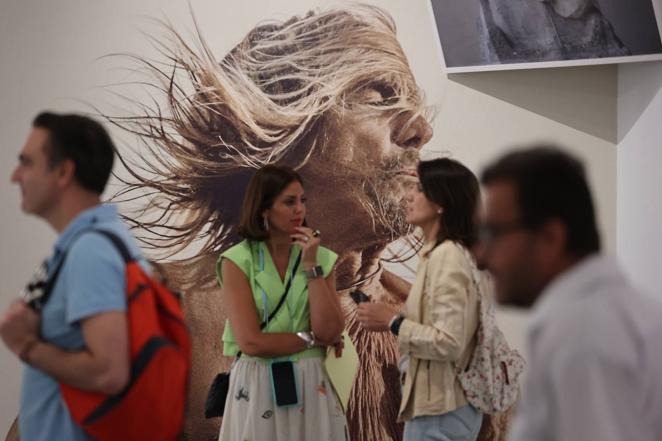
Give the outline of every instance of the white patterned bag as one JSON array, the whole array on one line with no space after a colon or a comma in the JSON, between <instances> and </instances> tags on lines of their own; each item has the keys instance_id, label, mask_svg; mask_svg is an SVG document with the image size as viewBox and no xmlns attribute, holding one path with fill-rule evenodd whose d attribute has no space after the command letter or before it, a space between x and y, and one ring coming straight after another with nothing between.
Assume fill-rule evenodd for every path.
<instances>
[{"instance_id":1,"label":"white patterned bag","mask_svg":"<svg viewBox=\"0 0 662 441\"><path fill-rule=\"evenodd\" d=\"M493 414L505 411L515 402L519 395L519 379L525 367L525 361L518 351L510 348L503 334L496 324L494 303L491 283L487 284L491 289L480 288L486 285L480 284L481 277L487 276L477 269L472 258L465 249L468 258L472 265L472 278L477 290L479 298L479 322L477 332L477 342L471 359L465 370L457 373L460 382L468 401L476 408L487 414Z\"/></svg>"}]
</instances>

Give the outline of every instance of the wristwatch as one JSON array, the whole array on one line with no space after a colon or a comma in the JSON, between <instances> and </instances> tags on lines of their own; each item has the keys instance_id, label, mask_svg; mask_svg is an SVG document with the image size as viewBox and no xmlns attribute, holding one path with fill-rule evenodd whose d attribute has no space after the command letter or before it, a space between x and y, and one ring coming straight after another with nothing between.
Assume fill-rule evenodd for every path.
<instances>
[{"instance_id":1,"label":"wristwatch","mask_svg":"<svg viewBox=\"0 0 662 441\"><path fill-rule=\"evenodd\" d=\"M399 333L399 331L401 324L405 317L403 314L396 314L398 315L394 316L390 323L389 328L392 333L397 336Z\"/></svg>"},{"instance_id":2,"label":"wristwatch","mask_svg":"<svg viewBox=\"0 0 662 441\"><path fill-rule=\"evenodd\" d=\"M323 270L321 266L317 265L312 268L304 271L305 274L308 279L312 279L323 276Z\"/></svg>"},{"instance_id":3,"label":"wristwatch","mask_svg":"<svg viewBox=\"0 0 662 441\"><path fill-rule=\"evenodd\" d=\"M312 331L304 332L306 331L301 331L296 333L297 336L302 339L305 343L306 349L309 349L315 346L315 342L316 343L314 334Z\"/></svg>"}]
</instances>

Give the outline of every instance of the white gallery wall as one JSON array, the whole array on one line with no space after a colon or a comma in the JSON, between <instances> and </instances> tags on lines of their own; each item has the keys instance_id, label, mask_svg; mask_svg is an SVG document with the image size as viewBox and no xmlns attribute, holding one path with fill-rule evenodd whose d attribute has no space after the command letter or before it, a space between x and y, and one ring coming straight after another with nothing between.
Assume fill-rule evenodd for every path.
<instances>
[{"instance_id":1,"label":"white gallery wall","mask_svg":"<svg viewBox=\"0 0 662 441\"><path fill-rule=\"evenodd\" d=\"M20 213L20 191L8 182L19 150L29 130L31 119L44 108L59 111L90 111L90 103L104 110L112 109L119 102L102 86L132 78L119 58L99 59L111 53L131 52L146 56L157 56L142 31L155 30L148 17L168 18L178 30L192 29L187 2L179 0L160 0L93 2L82 0L61 0L54 2L31 0L1 0L0 7L0 130L3 139L0 154L0 199L2 203L0 237L0 309L4 310L26 281L34 268L50 251L55 235L43 222ZM597 203L600 226L608 251L616 251L616 141L617 68L612 66L454 75L449 78L442 74L440 57L425 0L371 0L394 15L400 40L408 56L417 80L437 112L433 125L435 134L426 149L428 155L449 152L478 172L485 163L510 147L537 141L549 141L565 145L586 162ZM283 19L318 6L329 6L332 2L321 0L246 0L239 2L220 1L190 0L203 33L213 51L220 57L260 20L271 18ZM20 363L0 344L0 440L4 435L17 412L20 383ZM521 348L525 314L502 310L500 321L514 345ZM120 138L121 134L113 130L113 136Z\"/></svg>"},{"instance_id":2,"label":"white gallery wall","mask_svg":"<svg viewBox=\"0 0 662 441\"><path fill-rule=\"evenodd\" d=\"M618 83L618 135L617 160L618 164L617 223L617 253L633 281L649 294L662 299L662 279L660 250L662 250L662 193L662 61L619 66Z\"/></svg>"}]
</instances>

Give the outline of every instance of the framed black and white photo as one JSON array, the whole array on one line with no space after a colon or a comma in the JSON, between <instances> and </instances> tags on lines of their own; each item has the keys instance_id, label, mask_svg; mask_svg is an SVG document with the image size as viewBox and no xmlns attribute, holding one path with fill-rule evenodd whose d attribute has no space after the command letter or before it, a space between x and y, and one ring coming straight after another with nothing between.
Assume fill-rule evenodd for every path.
<instances>
[{"instance_id":1,"label":"framed black and white photo","mask_svg":"<svg viewBox=\"0 0 662 441\"><path fill-rule=\"evenodd\" d=\"M659 26L660 0L429 0L433 22L447 73L603 64L657 60L662 60L662 43Z\"/></svg>"}]
</instances>

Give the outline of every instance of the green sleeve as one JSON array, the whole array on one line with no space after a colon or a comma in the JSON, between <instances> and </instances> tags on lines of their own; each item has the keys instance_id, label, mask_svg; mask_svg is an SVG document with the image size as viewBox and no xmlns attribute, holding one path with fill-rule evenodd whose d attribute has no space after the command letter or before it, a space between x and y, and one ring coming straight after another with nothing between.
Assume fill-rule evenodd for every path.
<instances>
[{"instance_id":1,"label":"green sleeve","mask_svg":"<svg viewBox=\"0 0 662 441\"><path fill-rule=\"evenodd\" d=\"M219 287L222 287L223 282L222 277L221 265L224 258L228 259L238 266L247 277L249 277L252 260L251 248L248 241L245 240L221 253L216 263L216 277Z\"/></svg>"}]
</instances>

